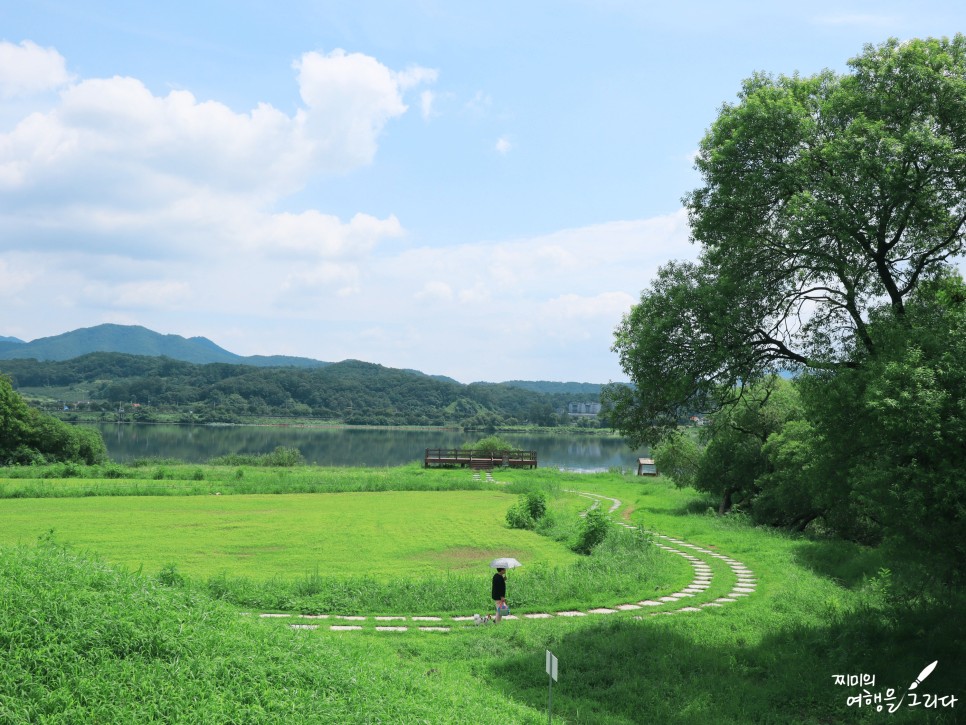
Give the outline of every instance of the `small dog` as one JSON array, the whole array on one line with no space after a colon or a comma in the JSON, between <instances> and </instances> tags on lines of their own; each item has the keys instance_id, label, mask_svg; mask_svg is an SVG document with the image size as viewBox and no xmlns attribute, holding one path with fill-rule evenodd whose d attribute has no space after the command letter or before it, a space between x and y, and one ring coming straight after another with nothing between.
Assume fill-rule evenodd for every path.
<instances>
[{"instance_id":1,"label":"small dog","mask_svg":"<svg viewBox=\"0 0 966 725\"><path fill-rule=\"evenodd\" d=\"M474 625L478 626L492 622L494 616L490 615L487 615L484 617L479 614L473 614Z\"/></svg>"}]
</instances>

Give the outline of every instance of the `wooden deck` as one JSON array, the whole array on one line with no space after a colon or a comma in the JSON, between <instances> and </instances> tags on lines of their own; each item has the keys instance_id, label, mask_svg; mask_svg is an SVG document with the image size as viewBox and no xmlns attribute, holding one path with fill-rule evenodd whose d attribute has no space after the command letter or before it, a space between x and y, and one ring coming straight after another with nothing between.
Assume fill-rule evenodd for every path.
<instances>
[{"instance_id":1,"label":"wooden deck","mask_svg":"<svg viewBox=\"0 0 966 725\"><path fill-rule=\"evenodd\" d=\"M532 450L508 450L489 452L481 452L465 449L433 449L427 448L425 452L424 467L467 467L483 469L505 466L516 468L537 468L537 452Z\"/></svg>"}]
</instances>

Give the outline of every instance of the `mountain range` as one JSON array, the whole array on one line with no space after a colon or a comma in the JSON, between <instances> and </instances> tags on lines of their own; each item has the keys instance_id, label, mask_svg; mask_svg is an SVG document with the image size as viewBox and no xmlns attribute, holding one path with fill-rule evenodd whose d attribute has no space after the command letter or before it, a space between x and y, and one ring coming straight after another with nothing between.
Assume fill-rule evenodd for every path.
<instances>
[{"instance_id":1,"label":"mountain range","mask_svg":"<svg viewBox=\"0 0 966 725\"><path fill-rule=\"evenodd\" d=\"M331 363L301 357L279 356L241 356L224 349L205 337L186 338L178 335L157 333L144 327L113 324L103 324L93 327L80 329L27 342L8 337L0 338L0 359L36 359L40 361L63 361L94 352L114 352L153 357L164 357L197 364L216 363L242 364L259 367L323 367Z\"/></svg>"},{"instance_id":2,"label":"mountain range","mask_svg":"<svg viewBox=\"0 0 966 725\"><path fill-rule=\"evenodd\" d=\"M33 359L40 361L64 361L95 352L110 352L151 357L163 357L196 364L223 363L263 367L322 368L333 364L309 358L277 355L267 356L241 356L224 349L205 337L186 338L179 335L157 333L142 326L111 324L101 324L27 342L14 337L0 337L0 360ZM534 381L507 381L507 385L543 393L598 393L601 386L593 383ZM444 376L432 375L437 380L457 383L454 379Z\"/></svg>"}]
</instances>

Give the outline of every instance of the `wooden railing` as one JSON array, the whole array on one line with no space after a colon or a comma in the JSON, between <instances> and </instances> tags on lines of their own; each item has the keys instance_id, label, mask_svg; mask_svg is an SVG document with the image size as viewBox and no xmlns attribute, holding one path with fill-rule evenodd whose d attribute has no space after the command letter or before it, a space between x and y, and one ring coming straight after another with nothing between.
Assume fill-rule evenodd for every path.
<instances>
[{"instance_id":1,"label":"wooden railing","mask_svg":"<svg viewBox=\"0 0 966 725\"><path fill-rule=\"evenodd\" d=\"M500 466L533 468L537 468L537 452L532 450L506 450L481 452L469 449L439 448L434 449L426 448L423 467L442 466L453 466L479 468L491 468Z\"/></svg>"}]
</instances>

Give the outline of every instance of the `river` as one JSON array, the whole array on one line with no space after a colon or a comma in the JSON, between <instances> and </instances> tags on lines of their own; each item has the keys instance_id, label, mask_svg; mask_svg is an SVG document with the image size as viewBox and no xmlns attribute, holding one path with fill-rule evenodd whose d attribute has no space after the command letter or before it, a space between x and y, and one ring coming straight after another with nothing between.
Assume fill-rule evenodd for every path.
<instances>
[{"instance_id":1,"label":"river","mask_svg":"<svg viewBox=\"0 0 966 725\"><path fill-rule=\"evenodd\" d=\"M256 454L269 452L278 446L297 447L309 463L336 466L395 466L422 460L426 448L466 447L485 435L449 429L362 428L279 426L193 426L106 423L96 425L104 437L110 457L123 463L142 458L170 458L199 464L213 457L234 453ZM537 450L539 466L581 471L604 471L615 466L635 470L637 457L647 455L645 450L634 451L621 438L571 434L533 433L499 433L500 437L519 449Z\"/></svg>"}]
</instances>

